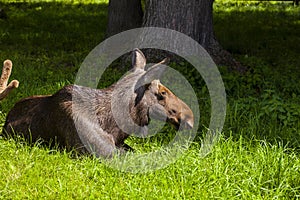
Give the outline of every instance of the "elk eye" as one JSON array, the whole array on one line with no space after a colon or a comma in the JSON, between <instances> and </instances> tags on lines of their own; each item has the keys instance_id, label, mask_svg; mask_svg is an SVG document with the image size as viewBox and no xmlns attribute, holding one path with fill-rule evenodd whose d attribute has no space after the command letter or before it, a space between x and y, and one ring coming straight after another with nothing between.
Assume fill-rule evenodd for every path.
<instances>
[{"instance_id":1,"label":"elk eye","mask_svg":"<svg viewBox=\"0 0 300 200\"><path fill-rule=\"evenodd\" d=\"M162 100L166 98L165 97L167 93L166 91L162 91L157 94L156 95L158 98L158 100Z\"/></svg>"},{"instance_id":2,"label":"elk eye","mask_svg":"<svg viewBox=\"0 0 300 200\"><path fill-rule=\"evenodd\" d=\"M171 110L174 115L175 113L176 115L177 111L173 109Z\"/></svg>"},{"instance_id":3,"label":"elk eye","mask_svg":"<svg viewBox=\"0 0 300 200\"><path fill-rule=\"evenodd\" d=\"M158 100L163 100L164 98L165 97L160 94L156 94Z\"/></svg>"}]
</instances>

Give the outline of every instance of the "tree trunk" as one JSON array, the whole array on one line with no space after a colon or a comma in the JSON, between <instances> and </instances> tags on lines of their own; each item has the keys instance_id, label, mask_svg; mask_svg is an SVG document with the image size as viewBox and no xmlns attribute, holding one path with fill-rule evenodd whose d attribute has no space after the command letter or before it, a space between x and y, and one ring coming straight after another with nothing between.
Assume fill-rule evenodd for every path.
<instances>
[{"instance_id":1,"label":"tree trunk","mask_svg":"<svg viewBox=\"0 0 300 200\"><path fill-rule=\"evenodd\" d=\"M191 37L195 40L199 42L205 48L209 46L210 42L213 38L212 10L213 0L170 0L166 1L158 0L146 0L146 10L144 18L143 26L148 27L154 26L155 27L161 27L170 29L178 31L187 35Z\"/></svg>"},{"instance_id":2,"label":"tree trunk","mask_svg":"<svg viewBox=\"0 0 300 200\"><path fill-rule=\"evenodd\" d=\"M145 0L146 4L144 17L140 0L109 0L109 6L107 36L108 37L126 30L143 26L144 27L159 27L166 28L178 31L187 35L194 39L204 47L212 57L216 64L229 66L236 70L243 72L246 68L234 59L231 54L222 48L215 38L213 30L213 0ZM147 57L156 56L151 50L146 52Z\"/></svg>"},{"instance_id":3,"label":"tree trunk","mask_svg":"<svg viewBox=\"0 0 300 200\"><path fill-rule=\"evenodd\" d=\"M195 40L205 48L215 61L219 65L225 65L230 66L240 71L244 71L244 67L233 58L230 53L224 50L215 38L213 30L213 0L167 0L169 1L161 0L146 0L146 4L145 13L143 21L143 27L159 27L166 28L178 31L185 34L189 36Z\"/></svg>"},{"instance_id":4,"label":"tree trunk","mask_svg":"<svg viewBox=\"0 0 300 200\"><path fill-rule=\"evenodd\" d=\"M5 11L0 7L0 19L6 19L4 20L8 19L8 17Z\"/></svg>"},{"instance_id":5,"label":"tree trunk","mask_svg":"<svg viewBox=\"0 0 300 200\"><path fill-rule=\"evenodd\" d=\"M141 4L141 0L111 0L109 1L108 14L108 24L106 32L107 37L109 37L113 35L129 29L138 28L136 27L141 27L142 23L143 13Z\"/></svg>"}]
</instances>

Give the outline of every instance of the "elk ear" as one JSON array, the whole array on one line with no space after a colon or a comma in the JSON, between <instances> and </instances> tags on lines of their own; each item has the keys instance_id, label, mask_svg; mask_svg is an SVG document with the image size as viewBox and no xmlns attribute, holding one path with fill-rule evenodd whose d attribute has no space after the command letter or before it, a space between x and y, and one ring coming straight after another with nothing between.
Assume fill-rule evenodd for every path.
<instances>
[{"instance_id":1,"label":"elk ear","mask_svg":"<svg viewBox=\"0 0 300 200\"><path fill-rule=\"evenodd\" d=\"M134 87L134 91L137 95L136 99L135 100L135 106L141 100L144 95L145 91L146 91L150 85L153 90L154 86L153 84L157 84L157 88L158 86L160 77L162 76L165 71L166 71L167 67L166 65L163 65L169 61L168 57L160 62L156 64L155 64L148 69L145 74L144 74L139 78Z\"/></svg>"},{"instance_id":2,"label":"elk ear","mask_svg":"<svg viewBox=\"0 0 300 200\"><path fill-rule=\"evenodd\" d=\"M153 94L154 92L156 95L159 91L159 89L160 81L158 80L153 80L150 85L149 88Z\"/></svg>"},{"instance_id":3,"label":"elk ear","mask_svg":"<svg viewBox=\"0 0 300 200\"><path fill-rule=\"evenodd\" d=\"M146 59L144 55L141 50L140 50L137 48L133 50L132 59L132 65L134 70L139 69L140 69L144 70L146 63Z\"/></svg>"},{"instance_id":4,"label":"elk ear","mask_svg":"<svg viewBox=\"0 0 300 200\"><path fill-rule=\"evenodd\" d=\"M148 84L150 84L153 80L157 79L158 81L165 71L166 71L167 67L168 66L164 65L167 61L168 63L168 59L167 58L162 61L156 64L155 64L148 69L145 74L144 74L140 77L135 85L135 90L136 90L142 86Z\"/></svg>"}]
</instances>

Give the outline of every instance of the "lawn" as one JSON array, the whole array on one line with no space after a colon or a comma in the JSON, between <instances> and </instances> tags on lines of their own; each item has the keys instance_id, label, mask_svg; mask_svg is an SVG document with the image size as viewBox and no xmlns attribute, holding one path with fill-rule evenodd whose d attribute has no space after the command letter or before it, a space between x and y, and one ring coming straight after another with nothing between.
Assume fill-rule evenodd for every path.
<instances>
[{"instance_id":1,"label":"lawn","mask_svg":"<svg viewBox=\"0 0 300 200\"><path fill-rule=\"evenodd\" d=\"M132 173L116 170L96 158L89 156L77 156L71 152L48 147L38 142L34 145L24 142L22 138L6 139L0 136L0 199L220 199L300 199L300 62L299 58L300 46L300 7L295 7L289 2L278 3L272 2L234 1L216 0L214 7L214 25L216 36L221 44L249 69L244 75L227 70L227 66L219 66L227 93L227 114L225 124L220 139L206 157L202 157L200 152L201 140L209 123L210 106L207 89L201 77L195 77L192 70L182 70L196 91L200 101L201 125L194 141L184 156L163 169L146 173ZM18 79L21 86L0 103L0 132L5 121L6 114L18 99L32 95L53 93L65 85L73 83L80 65L89 52L105 38L105 29L107 21L107 1L82 0L65 2L61 1L22 1L0 0L0 8L4 9L9 18L0 20L0 61L10 58L14 65L11 79ZM139 152L146 152L158 148L172 139L174 135L171 128L167 127L160 135L145 139L129 138L128 142ZM113 67L108 69L98 87L104 87L116 81L124 72ZM177 64L170 65L179 70L188 64L183 63Z\"/></svg>"}]
</instances>

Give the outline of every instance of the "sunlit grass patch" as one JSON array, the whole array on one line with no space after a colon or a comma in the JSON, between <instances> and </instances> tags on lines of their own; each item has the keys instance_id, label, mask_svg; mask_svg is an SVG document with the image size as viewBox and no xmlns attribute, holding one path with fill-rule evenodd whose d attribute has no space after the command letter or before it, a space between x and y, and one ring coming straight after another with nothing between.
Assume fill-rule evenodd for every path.
<instances>
[{"instance_id":1,"label":"sunlit grass patch","mask_svg":"<svg viewBox=\"0 0 300 200\"><path fill-rule=\"evenodd\" d=\"M35 198L101 198L105 197L116 198L162 198L166 199L191 198L196 197L200 199L214 198L235 199L266 199L275 198L288 199L299 197L300 183L298 178L300 161L298 156L290 148L280 145L271 145L263 141L253 140L245 140L242 136L236 141L231 138L222 138L209 155L202 159L199 154L199 144L193 144L187 154L166 168L152 172L139 174L121 172L110 167L94 157L86 157L72 158L69 153L53 150L40 146L29 147L19 142L1 140L0 149L2 161L0 165L0 187L0 197L8 199L14 197L14 199Z\"/></svg>"}]
</instances>

